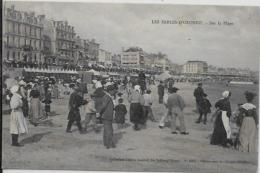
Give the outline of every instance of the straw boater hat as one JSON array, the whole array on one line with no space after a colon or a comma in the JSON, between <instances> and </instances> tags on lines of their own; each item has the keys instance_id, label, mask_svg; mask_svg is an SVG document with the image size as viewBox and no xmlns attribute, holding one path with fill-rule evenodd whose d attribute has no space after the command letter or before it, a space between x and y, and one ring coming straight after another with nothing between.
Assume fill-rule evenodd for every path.
<instances>
[{"instance_id":1,"label":"straw boater hat","mask_svg":"<svg viewBox=\"0 0 260 173\"><path fill-rule=\"evenodd\" d=\"M19 86L17 85L13 85L15 86L12 86L10 90L12 94L17 93L19 89Z\"/></svg>"}]
</instances>

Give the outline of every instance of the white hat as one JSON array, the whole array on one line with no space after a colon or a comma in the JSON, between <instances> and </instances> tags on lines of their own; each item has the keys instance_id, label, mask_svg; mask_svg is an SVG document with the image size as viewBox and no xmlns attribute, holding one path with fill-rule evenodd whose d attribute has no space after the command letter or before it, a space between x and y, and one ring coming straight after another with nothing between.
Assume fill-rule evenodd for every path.
<instances>
[{"instance_id":1,"label":"white hat","mask_svg":"<svg viewBox=\"0 0 260 173\"><path fill-rule=\"evenodd\" d=\"M98 88L102 88L102 85L100 81L98 81L95 83L95 87Z\"/></svg>"},{"instance_id":2,"label":"white hat","mask_svg":"<svg viewBox=\"0 0 260 173\"><path fill-rule=\"evenodd\" d=\"M13 85L15 86L12 86L10 90L12 94L17 93L19 89L19 86L17 85Z\"/></svg>"},{"instance_id":3,"label":"white hat","mask_svg":"<svg viewBox=\"0 0 260 173\"><path fill-rule=\"evenodd\" d=\"M136 89L139 93L141 89L140 85L135 85L134 88L135 91Z\"/></svg>"},{"instance_id":4,"label":"white hat","mask_svg":"<svg viewBox=\"0 0 260 173\"><path fill-rule=\"evenodd\" d=\"M222 94L223 97L226 98L229 96L230 92L228 91L224 91Z\"/></svg>"},{"instance_id":5,"label":"white hat","mask_svg":"<svg viewBox=\"0 0 260 173\"><path fill-rule=\"evenodd\" d=\"M20 80L18 84L21 85L26 85L26 81L25 83L22 79L21 82Z\"/></svg>"}]
</instances>

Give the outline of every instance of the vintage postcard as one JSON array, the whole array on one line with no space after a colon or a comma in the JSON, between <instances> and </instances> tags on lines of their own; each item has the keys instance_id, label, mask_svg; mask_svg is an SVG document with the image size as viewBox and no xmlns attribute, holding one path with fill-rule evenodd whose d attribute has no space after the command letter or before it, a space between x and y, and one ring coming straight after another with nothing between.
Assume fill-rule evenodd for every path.
<instances>
[{"instance_id":1,"label":"vintage postcard","mask_svg":"<svg viewBox=\"0 0 260 173\"><path fill-rule=\"evenodd\" d=\"M260 6L176 5L174 4L69 2L3 1L2 72L2 169L47 170L115 171L128 172L190 172L215 173L224 172L235 173L257 173L258 163L259 67L260 33Z\"/></svg>"}]
</instances>

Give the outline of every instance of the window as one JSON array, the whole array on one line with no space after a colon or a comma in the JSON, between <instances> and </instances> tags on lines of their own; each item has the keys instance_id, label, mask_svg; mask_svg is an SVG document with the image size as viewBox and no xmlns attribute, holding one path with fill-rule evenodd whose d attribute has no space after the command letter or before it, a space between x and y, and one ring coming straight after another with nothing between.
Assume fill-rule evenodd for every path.
<instances>
[{"instance_id":1,"label":"window","mask_svg":"<svg viewBox=\"0 0 260 173\"><path fill-rule=\"evenodd\" d=\"M20 57L20 52L18 52L18 59L22 59Z\"/></svg>"},{"instance_id":2,"label":"window","mask_svg":"<svg viewBox=\"0 0 260 173\"><path fill-rule=\"evenodd\" d=\"M15 23L12 23L12 32L15 33Z\"/></svg>"},{"instance_id":3,"label":"window","mask_svg":"<svg viewBox=\"0 0 260 173\"><path fill-rule=\"evenodd\" d=\"M17 40L18 44L17 42L18 47L20 47L20 37L18 37L18 42Z\"/></svg>"},{"instance_id":4,"label":"window","mask_svg":"<svg viewBox=\"0 0 260 173\"><path fill-rule=\"evenodd\" d=\"M30 26L30 36L32 36L32 28Z\"/></svg>"},{"instance_id":5,"label":"window","mask_svg":"<svg viewBox=\"0 0 260 173\"><path fill-rule=\"evenodd\" d=\"M15 60L15 52L13 52L13 60Z\"/></svg>"},{"instance_id":6,"label":"window","mask_svg":"<svg viewBox=\"0 0 260 173\"><path fill-rule=\"evenodd\" d=\"M30 44L28 45L32 46L32 40L30 40Z\"/></svg>"},{"instance_id":7,"label":"window","mask_svg":"<svg viewBox=\"0 0 260 173\"><path fill-rule=\"evenodd\" d=\"M7 60L9 60L9 51L7 51Z\"/></svg>"},{"instance_id":8,"label":"window","mask_svg":"<svg viewBox=\"0 0 260 173\"><path fill-rule=\"evenodd\" d=\"M19 23L18 26L18 34L22 33L20 31L20 29L21 25Z\"/></svg>"},{"instance_id":9,"label":"window","mask_svg":"<svg viewBox=\"0 0 260 173\"><path fill-rule=\"evenodd\" d=\"M15 37L13 35L13 39L12 42L13 40L12 45L13 47L15 44Z\"/></svg>"},{"instance_id":10,"label":"window","mask_svg":"<svg viewBox=\"0 0 260 173\"><path fill-rule=\"evenodd\" d=\"M37 57L35 53L34 58L34 62L36 62Z\"/></svg>"},{"instance_id":11,"label":"window","mask_svg":"<svg viewBox=\"0 0 260 173\"><path fill-rule=\"evenodd\" d=\"M34 49L36 49L36 40L34 40Z\"/></svg>"},{"instance_id":12,"label":"window","mask_svg":"<svg viewBox=\"0 0 260 173\"><path fill-rule=\"evenodd\" d=\"M9 45L9 36L7 36L7 45Z\"/></svg>"}]
</instances>

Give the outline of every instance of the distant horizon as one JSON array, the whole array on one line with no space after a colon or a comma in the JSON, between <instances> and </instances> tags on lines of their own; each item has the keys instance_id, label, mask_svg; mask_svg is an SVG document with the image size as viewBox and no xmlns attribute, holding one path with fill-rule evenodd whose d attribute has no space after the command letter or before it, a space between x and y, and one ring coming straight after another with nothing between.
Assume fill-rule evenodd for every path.
<instances>
[{"instance_id":1,"label":"distant horizon","mask_svg":"<svg viewBox=\"0 0 260 173\"><path fill-rule=\"evenodd\" d=\"M167 55L167 58L174 64L182 65L189 61L197 60L202 61L206 61L208 65L215 66L219 68L239 68L244 69L248 68L253 71L259 71L260 29L260 7L243 7L197 6L179 5L131 4L87 3L79 2L75 3L53 2L17 2L13 1L4 3L9 7L15 4L15 9L23 11L33 12L37 15L45 15L47 19L68 21L69 25L74 26L75 32L83 39L94 39L100 44L100 48L112 52L112 54L120 54L122 47L126 48L133 47L141 47L145 52L152 53L156 53L160 52ZM58 14L55 9L59 9ZM219 21L222 25L218 26Z\"/></svg>"}]
</instances>

